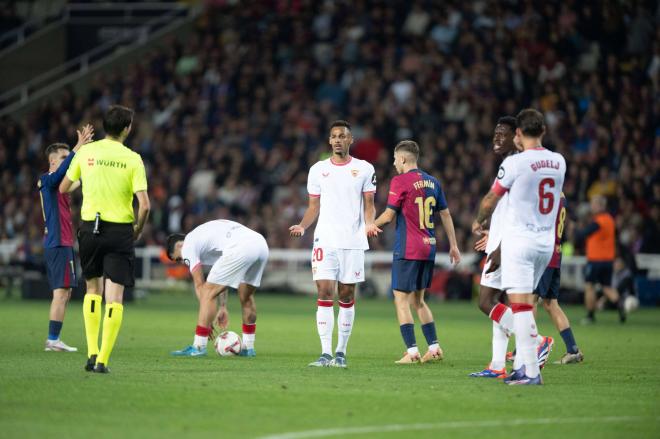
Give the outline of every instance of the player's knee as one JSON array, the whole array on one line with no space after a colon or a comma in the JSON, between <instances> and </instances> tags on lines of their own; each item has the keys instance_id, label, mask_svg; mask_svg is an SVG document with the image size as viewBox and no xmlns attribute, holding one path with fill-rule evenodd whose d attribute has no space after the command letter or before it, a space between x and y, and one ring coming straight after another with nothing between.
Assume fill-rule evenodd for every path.
<instances>
[{"instance_id":1,"label":"player's knee","mask_svg":"<svg viewBox=\"0 0 660 439\"><path fill-rule=\"evenodd\" d=\"M241 303L242 306L250 305L253 306L254 304L254 296L251 294L242 294L244 295L240 295L239 299Z\"/></svg>"},{"instance_id":2,"label":"player's knee","mask_svg":"<svg viewBox=\"0 0 660 439\"><path fill-rule=\"evenodd\" d=\"M53 298L55 301L65 303L69 301L71 294L71 289L65 289L61 288L63 289L57 289L54 291Z\"/></svg>"},{"instance_id":3,"label":"player's knee","mask_svg":"<svg viewBox=\"0 0 660 439\"><path fill-rule=\"evenodd\" d=\"M402 309L409 309L410 303L409 296L401 294L396 294L394 297L394 302L396 307Z\"/></svg>"},{"instance_id":4,"label":"player's knee","mask_svg":"<svg viewBox=\"0 0 660 439\"><path fill-rule=\"evenodd\" d=\"M209 301L211 301L215 299L215 298L222 290L213 286L207 285L206 285L201 289L200 296L200 300Z\"/></svg>"},{"instance_id":5,"label":"player's knee","mask_svg":"<svg viewBox=\"0 0 660 439\"><path fill-rule=\"evenodd\" d=\"M341 286L338 292L339 300L345 303L346 303L350 302L354 300L354 288L345 286Z\"/></svg>"},{"instance_id":6,"label":"player's knee","mask_svg":"<svg viewBox=\"0 0 660 439\"><path fill-rule=\"evenodd\" d=\"M319 288L318 291L318 298L321 300L333 300L333 296L334 296L332 289L328 288Z\"/></svg>"},{"instance_id":7,"label":"player's knee","mask_svg":"<svg viewBox=\"0 0 660 439\"><path fill-rule=\"evenodd\" d=\"M417 310L424 308L426 305L424 298L416 295L413 295L412 299L412 303L413 307Z\"/></svg>"}]
</instances>

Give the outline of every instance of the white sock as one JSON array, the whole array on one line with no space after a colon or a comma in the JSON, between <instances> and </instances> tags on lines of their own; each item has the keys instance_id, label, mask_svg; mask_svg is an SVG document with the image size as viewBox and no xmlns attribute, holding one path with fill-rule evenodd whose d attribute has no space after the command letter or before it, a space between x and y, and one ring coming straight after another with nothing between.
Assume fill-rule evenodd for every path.
<instances>
[{"instance_id":1,"label":"white sock","mask_svg":"<svg viewBox=\"0 0 660 439\"><path fill-rule=\"evenodd\" d=\"M538 331L530 304L530 310L518 310L514 315L514 327L516 338L516 361L519 356L525 367L525 373L527 377L534 378L538 376L540 372L538 364L536 349L536 339Z\"/></svg>"},{"instance_id":2,"label":"white sock","mask_svg":"<svg viewBox=\"0 0 660 439\"><path fill-rule=\"evenodd\" d=\"M434 343L430 345L429 344L428 350L434 352L438 351L440 348L439 344L438 343Z\"/></svg>"},{"instance_id":3,"label":"white sock","mask_svg":"<svg viewBox=\"0 0 660 439\"><path fill-rule=\"evenodd\" d=\"M353 325L355 312L354 309L354 301L347 303L339 302L340 307L338 315L338 340L336 352L346 353L347 344L350 337Z\"/></svg>"},{"instance_id":4,"label":"white sock","mask_svg":"<svg viewBox=\"0 0 660 439\"><path fill-rule=\"evenodd\" d=\"M507 307L507 309L502 316L499 323L502 331L509 337L514 334L514 320L513 313L511 308Z\"/></svg>"},{"instance_id":5,"label":"white sock","mask_svg":"<svg viewBox=\"0 0 660 439\"><path fill-rule=\"evenodd\" d=\"M500 324L493 322L492 347L492 357L490 365L490 368L494 370L500 370L505 367L506 355L509 338L502 328Z\"/></svg>"},{"instance_id":6,"label":"white sock","mask_svg":"<svg viewBox=\"0 0 660 439\"><path fill-rule=\"evenodd\" d=\"M322 354L332 355L332 336L334 329L334 315L333 300L317 300L318 306L316 315L318 332L321 342L322 350Z\"/></svg>"},{"instance_id":7,"label":"white sock","mask_svg":"<svg viewBox=\"0 0 660 439\"><path fill-rule=\"evenodd\" d=\"M493 307L489 314L489 318L499 325L506 335L510 337L513 333L513 313L510 307L503 304L499 303Z\"/></svg>"},{"instance_id":8,"label":"white sock","mask_svg":"<svg viewBox=\"0 0 660 439\"><path fill-rule=\"evenodd\" d=\"M255 334L247 334L243 333L242 336L242 344L245 349L253 349L254 347L255 338Z\"/></svg>"},{"instance_id":9,"label":"white sock","mask_svg":"<svg viewBox=\"0 0 660 439\"><path fill-rule=\"evenodd\" d=\"M410 348L407 348L407 352L410 356L414 357L419 355L419 351L417 346L414 346Z\"/></svg>"},{"instance_id":10,"label":"white sock","mask_svg":"<svg viewBox=\"0 0 660 439\"><path fill-rule=\"evenodd\" d=\"M207 336L203 336L195 335L194 338L193 345L199 348L206 348L208 343L208 338Z\"/></svg>"},{"instance_id":11,"label":"white sock","mask_svg":"<svg viewBox=\"0 0 660 439\"><path fill-rule=\"evenodd\" d=\"M254 349L256 325L255 323L249 324L242 324L242 347L245 349Z\"/></svg>"}]
</instances>

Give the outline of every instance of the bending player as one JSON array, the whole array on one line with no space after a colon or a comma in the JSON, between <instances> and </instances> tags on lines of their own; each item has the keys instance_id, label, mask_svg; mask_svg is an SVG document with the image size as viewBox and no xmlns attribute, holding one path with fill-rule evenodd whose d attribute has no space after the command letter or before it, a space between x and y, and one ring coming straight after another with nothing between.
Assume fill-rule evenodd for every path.
<instances>
[{"instance_id":1,"label":"bending player","mask_svg":"<svg viewBox=\"0 0 660 439\"><path fill-rule=\"evenodd\" d=\"M193 343L182 350L174 351L171 355L195 357L206 355L208 339L211 332L213 320L216 316L221 328L227 326L228 314L226 307L227 287L237 288L242 310L242 347L240 355L250 357L257 356L254 347L257 315L254 294L260 283L267 262L269 251L265 238L260 234L236 222L225 220L215 220L200 225L186 235L174 234L169 236L167 242L167 256L174 261L186 264L190 270L199 304L198 320ZM211 266L210 271L205 281L202 266ZM216 300L220 296L220 309L217 311Z\"/></svg>"},{"instance_id":2,"label":"bending player","mask_svg":"<svg viewBox=\"0 0 660 439\"><path fill-rule=\"evenodd\" d=\"M312 255L312 274L317 286L318 296L316 316L318 333L321 341L321 357L308 365L316 367L346 367L346 349L353 325L355 312L354 302L355 284L364 281L364 254L369 247L366 232L375 237L373 226L375 215L374 196L376 189L376 177L374 168L370 163L350 156L349 150L353 140L349 123L340 120L332 123L329 138L332 154L330 158L316 163L310 168L307 185L309 196L309 205L300 223L289 228L291 237L302 237L318 216L318 221L314 234L314 245ZM334 312L333 308L335 289L339 295L338 340L334 359L332 355L332 339L334 328Z\"/></svg>"},{"instance_id":3,"label":"bending player","mask_svg":"<svg viewBox=\"0 0 660 439\"><path fill-rule=\"evenodd\" d=\"M458 248L452 219L439 181L434 177L418 169L419 147L415 141L403 140L394 148L394 165L398 174L391 180L386 210L376 220L370 231L383 232L379 227L391 223L396 217L396 236L393 253L392 284L395 304L401 332L407 351L397 364L411 364L421 362L440 361L444 356L438 341L434 320L430 309L424 300L425 291L431 284L435 262L436 244L434 216L438 211L450 244L450 262L455 265L460 262L460 253ZM415 307L429 350L421 357L416 343L413 317L410 309L411 305Z\"/></svg>"},{"instance_id":4,"label":"bending player","mask_svg":"<svg viewBox=\"0 0 660 439\"><path fill-rule=\"evenodd\" d=\"M53 351L76 352L77 348L69 346L60 339L60 334L63 324L67 304L71 296L71 291L77 284L73 246L73 229L70 210L70 197L68 193L59 193L59 186L65 175L73 158L82 145L88 143L92 140L94 132L91 125L86 125L81 131L77 131L78 142L70 153L68 145L61 143L50 144L46 149L46 155L49 161L49 168L48 173L41 175L37 183L39 191L45 226L44 241L44 255L48 280L53 293L49 316L49 329L44 351ZM69 187L69 193L80 186L79 182Z\"/></svg>"},{"instance_id":5,"label":"bending player","mask_svg":"<svg viewBox=\"0 0 660 439\"><path fill-rule=\"evenodd\" d=\"M488 194L482 200L478 214L472 226L473 232L481 235L486 221L491 215L502 196L509 191L509 200L505 214L504 230L501 247L502 259L502 287L507 292L513 313L517 355L514 362L514 372L503 381L511 385L539 385L543 383L536 354L535 343L538 333L533 313L535 297L533 293L552 256L554 245L554 236L552 232L559 206L559 200L564 181L566 164L562 155L546 150L541 143L545 130L543 115L536 110L526 109L517 114L515 143L521 146L522 152L506 158L501 166L496 179Z\"/></svg>"},{"instance_id":6,"label":"bending player","mask_svg":"<svg viewBox=\"0 0 660 439\"><path fill-rule=\"evenodd\" d=\"M498 202L490 218L489 230L484 230L483 236L475 245L475 251L485 251L487 255L487 260L482 273L479 294L479 309L492 320L492 353L491 362L484 370L470 374L471 377L490 378L504 378L506 374L505 363L509 338L513 333L513 313L510 307L499 301L502 294L500 258L500 246L503 229L504 214L506 210L508 201L508 193L505 193ZM506 116L499 119L494 131L493 142L493 151L496 155L506 157L517 152L514 142L516 126L516 119L510 116ZM540 335L537 338L537 354L541 368L545 365L554 341L551 337L544 337Z\"/></svg>"}]
</instances>

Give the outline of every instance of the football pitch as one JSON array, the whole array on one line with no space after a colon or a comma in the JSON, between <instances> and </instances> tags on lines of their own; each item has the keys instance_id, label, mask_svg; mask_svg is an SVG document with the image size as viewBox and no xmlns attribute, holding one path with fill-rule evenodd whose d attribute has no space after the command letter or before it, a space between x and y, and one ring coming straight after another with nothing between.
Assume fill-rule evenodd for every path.
<instances>
[{"instance_id":1,"label":"football pitch","mask_svg":"<svg viewBox=\"0 0 660 439\"><path fill-rule=\"evenodd\" d=\"M509 387L496 380L468 378L467 374L483 368L490 358L491 325L472 303L431 303L446 359L439 364L398 366L393 363L404 351L392 304L388 301L357 301L354 331L348 347L348 369L306 367L320 354L315 322L315 298L258 294L257 358L219 358L215 353L203 358L173 358L168 352L191 343L196 320L196 301L192 295L156 293L126 307L123 326L109 366L113 372L107 376L84 372L85 349L81 302L70 303L61 338L81 351L73 354L43 352L49 304L0 298L0 437L12 438L201 437L227 438L397 437L496 438L526 437L543 438L647 438L660 437L660 309L642 309L631 315L628 323L620 326L614 312L600 313L597 326L580 327L581 307L567 307L578 342L587 357L583 364L562 366L548 364L543 372L545 387ZM542 310L538 321L541 333L557 338L550 362L557 360L564 351L563 343ZM236 295L230 295L231 329L240 333L240 312ZM426 347L418 325L415 332L422 352Z\"/></svg>"}]
</instances>

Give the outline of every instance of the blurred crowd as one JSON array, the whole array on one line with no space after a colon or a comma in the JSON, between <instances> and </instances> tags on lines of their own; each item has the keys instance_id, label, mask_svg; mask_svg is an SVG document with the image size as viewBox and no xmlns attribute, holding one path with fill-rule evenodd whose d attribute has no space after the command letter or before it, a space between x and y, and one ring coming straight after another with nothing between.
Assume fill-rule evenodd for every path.
<instances>
[{"instance_id":1,"label":"blurred crowd","mask_svg":"<svg viewBox=\"0 0 660 439\"><path fill-rule=\"evenodd\" d=\"M55 141L75 142L75 129L90 121L102 136L101 117L110 104L119 103L137 110L128 145L142 155L147 169L153 213L141 245L161 244L168 233L186 231L211 218L233 218L266 235L271 248L311 248L311 232L302 240L289 239L288 227L300 220L307 204L306 182L308 167L329 154L328 125L335 119L349 120L355 140L351 154L373 162L378 174L377 211L385 207L388 183L393 174L392 149L399 140L413 138L422 148L421 166L441 180L453 216L461 251L471 251L474 239L469 230L480 200L493 181L500 159L492 153L492 133L498 118L532 106L545 113L548 131L543 144L565 155L569 167L564 190L576 228L588 221L588 200L599 193L606 196L617 223L619 244L632 252L660 253L660 25L660 9L653 1L414 1L349 1L274 0L245 2L209 1L192 34L152 50L137 62L94 77L89 91L79 95L68 89L19 120L7 118L0 122L0 239L17 239L24 243L16 257L25 261L39 255L43 229L36 183L38 174L48 169L43 148ZM390 249L393 230L383 239L372 241L372 249ZM448 247L444 234L439 232L442 251ZM77 213L80 197L76 194L73 212Z\"/></svg>"}]
</instances>

